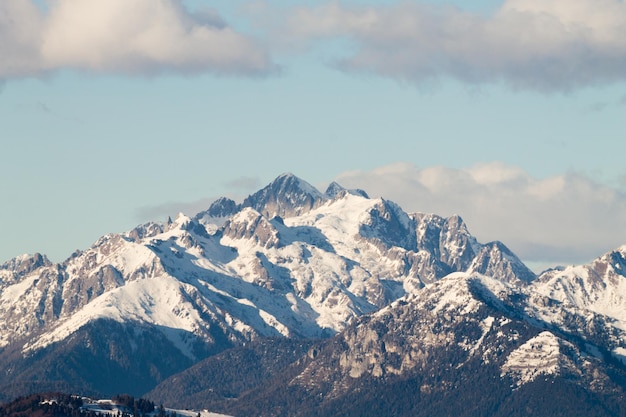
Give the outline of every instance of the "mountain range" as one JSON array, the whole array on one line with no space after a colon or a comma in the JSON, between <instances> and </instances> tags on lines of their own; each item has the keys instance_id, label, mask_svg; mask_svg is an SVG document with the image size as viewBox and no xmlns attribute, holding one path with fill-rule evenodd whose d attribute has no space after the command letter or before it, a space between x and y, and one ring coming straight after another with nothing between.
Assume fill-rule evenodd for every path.
<instances>
[{"instance_id":1,"label":"mountain range","mask_svg":"<svg viewBox=\"0 0 626 417\"><path fill-rule=\"evenodd\" d=\"M284 174L240 203L221 197L204 212L141 225L126 233L105 235L84 251L78 251L59 264L39 254L21 256L0 265L0 402L38 391L56 390L94 396L109 396L121 393L144 396L173 407L206 409L234 415L481 415L626 415L626 245L615 249L587 265L552 269L536 275L501 242L479 243L459 216L444 217L423 213L407 213L395 203L332 183L324 193L292 174Z\"/></svg>"}]
</instances>

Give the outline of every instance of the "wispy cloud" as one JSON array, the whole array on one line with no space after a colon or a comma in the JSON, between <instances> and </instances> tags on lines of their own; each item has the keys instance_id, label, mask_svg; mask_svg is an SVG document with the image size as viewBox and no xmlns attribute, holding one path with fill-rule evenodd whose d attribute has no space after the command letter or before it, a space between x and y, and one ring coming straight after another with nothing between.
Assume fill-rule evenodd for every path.
<instances>
[{"instance_id":1,"label":"wispy cloud","mask_svg":"<svg viewBox=\"0 0 626 417\"><path fill-rule=\"evenodd\" d=\"M256 191L262 186L259 177L247 177L245 176L226 181L222 184L223 188L229 190L228 194L199 199L194 201L172 201L161 204L140 207L136 212L136 218L139 222L164 220L169 216L174 216L179 213L183 213L189 216L193 216L209 208L212 203L219 197L226 197L234 199L236 201L242 201L244 197Z\"/></svg>"},{"instance_id":2,"label":"wispy cloud","mask_svg":"<svg viewBox=\"0 0 626 417\"><path fill-rule=\"evenodd\" d=\"M442 77L450 77L468 83L488 83L503 82L514 88L536 90L544 92L568 91L583 87L626 80L626 3L619 0L506 0L499 9L489 16L468 12L449 6L440 6L414 2L401 2L394 4L363 6L349 6L336 1L314 6L295 7L284 12L284 26L275 32L277 38L290 39L292 44L313 43L320 40L344 38L352 42L353 48L343 56L337 58L337 66L346 71L366 72L413 83L420 84Z\"/></svg>"},{"instance_id":3,"label":"wispy cloud","mask_svg":"<svg viewBox=\"0 0 626 417\"><path fill-rule=\"evenodd\" d=\"M344 186L364 188L371 197L380 196L397 202L407 211L429 212L447 216L457 213L464 218L470 229L481 241L500 240L509 246L525 261L537 264L557 264L586 262L626 242L626 195L620 189L600 184L582 174L572 173L541 179L534 178L520 168L496 163L478 165L465 169L453 169L441 167L418 168L411 164L401 163L378 168L372 171L356 171L342 174L336 180Z\"/></svg>"},{"instance_id":4,"label":"wispy cloud","mask_svg":"<svg viewBox=\"0 0 626 417\"><path fill-rule=\"evenodd\" d=\"M482 242L497 240L503 241L525 261L534 266L549 266L584 263L614 248L626 243L626 196L623 185L626 180L620 177L614 186L601 184L583 174L574 172L540 179L534 177L518 167L496 162L476 165L463 169L440 167L419 168L409 163L398 163L377 168L371 171L352 171L341 174L334 179L345 187L365 189L372 198L381 197L399 203L407 212L426 212L447 216L458 214L464 218L470 230ZM165 219L180 212L193 215L207 209L216 198L207 198L190 202L173 202L140 208L137 213L138 221ZM259 188L259 179L251 177L243 177L227 182L223 186L237 192L228 196L240 201L242 196Z\"/></svg>"},{"instance_id":5,"label":"wispy cloud","mask_svg":"<svg viewBox=\"0 0 626 417\"><path fill-rule=\"evenodd\" d=\"M189 216L193 216L198 213L209 208L211 204L217 198L207 198L189 202L169 202L161 204L141 207L136 211L136 218L138 222L155 221L160 221L164 220L169 216L176 216L179 212Z\"/></svg>"},{"instance_id":6,"label":"wispy cloud","mask_svg":"<svg viewBox=\"0 0 626 417\"><path fill-rule=\"evenodd\" d=\"M0 5L0 79L38 75L65 68L97 72L110 72L136 75L169 72L253 75L265 74L276 69L266 48L254 39L229 27L217 13L204 11L194 14L185 9L180 0L80 0L58 0L49 3L45 10L38 8L32 0L3 0Z\"/></svg>"},{"instance_id":7,"label":"wispy cloud","mask_svg":"<svg viewBox=\"0 0 626 417\"><path fill-rule=\"evenodd\" d=\"M235 189L244 192L250 192L255 191L260 187L261 183L259 177L242 177L232 180L228 181L224 183L224 186L231 189Z\"/></svg>"}]
</instances>

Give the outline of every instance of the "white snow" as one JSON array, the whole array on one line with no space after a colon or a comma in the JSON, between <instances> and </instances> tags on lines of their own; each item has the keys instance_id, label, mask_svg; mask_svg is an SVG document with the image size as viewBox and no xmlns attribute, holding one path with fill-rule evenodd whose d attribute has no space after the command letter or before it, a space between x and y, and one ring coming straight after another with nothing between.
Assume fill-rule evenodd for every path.
<instances>
[{"instance_id":1,"label":"white snow","mask_svg":"<svg viewBox=\"0 0 626 417\"><path fill-rule=\"evenodd\" d=\"M488 317L484 319L481 323L481 328L483 333L477 342L475 348L474 346L474 350L478 348L482 343L484 339L484 338L491 329L495 320L496 319L492 316L488 316Z\"/></svg>"},{"instance_id":2,"label":"white snow","mask_svg":"<svg viewBox=\"0 0 626 417\"><path fill-rule=\"evenodd\" d=\"M536 308L536 313L542 320L557 324L562 324L561 313L563 309L583 315L590 319L595 315L602 315L610 318L604 322L620 331L622 342L626 342L626 292L626 279L618 274L605 256L600 258L589 265L577 266L570 266L561 271L555 270L547 272L531 285L530 291L556 301L561 304L558 308Z\"/></svg>"},{"instance_id":3,"label":"white snow","mask_svg":"<svg viewBox=\"0 0 626 417\"><path fill-rule=\"evenodd\" d=\"M56 327L25 346L24 353L43 348L53 343L64 339L89 322L99 319L111 319L121 323L132 321L158 325L169 329L186 331L192 333L197 331L202 320L194 306L190 304L182 294L185 285L172 277L165 275L158 278L133 281L103 294L93 300ZM188 345L174 332L165 332L165 334L175 346L190 358L194 358Z\"/></svg>"},{"instance_id":4,"label":"white snow","mask_svg":"<svg viewBox=\"0 0 626 417\"><path fill-rule=\"evenodd\" d=\"M346 193L305 214L284 219L283 223L262 219L279 244L263 246L253 239L210 236L183 229L193 220L182 214L162 233L137 241L118 235L107 235L86 251L68 262L69 281L90 278L105 265L111 265L123 275L119 285L59 319L52 328L26 346L25 351L32 351L63 339L90 321L107 318L121 322L136 321L174 330L164 332L177 347L191 357L191 350L179 336L184 332L200 334L209 326L199 315L211 316L219 325L245 337L287 335L319 336L323 330L340 331L355 317L375 311L394 297L410 292L419 293L422 283L417 276L407 276L404 259L418 254L401 248L386 251L359 235L363 224L370 220L372 210L386 201ZM468 286L469 279L479 279L494 303L514 292L549 297L571 306L617 318L616 326L626 329L626 280L616 281L604 289L592 280L585 266L565 270L523 289L513 287L491 278L463 273L452 274L439 281L436 297L431 300L434 311L451 318L476 312L482 304L472 296ZM508 357L506 371L518 374L521 379L535 378L537 374L553 372L552 365L533 371L522 361L558 357L558 344L555 337L543 334L530 345L525 344ZM35 288L36 277L27 277L18 284L6 287L0 294L0 311L22 306L14 300L36 304L38 293ZM260 213L248 207L229 219L232 225L246 226L259 219ZM532 316L558 324L557 310L531 304ZM495 327L493 316L481 322L482 336L467 347L473 351L482 345L485 335ZM414 222L394 205L390 204L406 228ZM9 332L0 334L0 346L9 340ZM426 233L426 220L420 220L421 233ZM450 250L460 250L460 246L450 243ZM306 192L314 192L301 183ZM626 353L616 349L615 355ZM189 301L191 293L195 304Z\"/></svg>"},{"instance_id":5,"label":"white snow","mask_svg":"<svg viewBox=\"0 0 626 417\"><path fill-rule=\"evenodd\" d=\"M459 309L462 315L470 314L476 311L481 303L474 298L469 290L467 280L472 276L466 273L460 272L450 274L438 282L426 286L431 287L435 285L440 285L442 289L438 293L437 303L433 311L436 313L444 310Z\"/></svg>"},{"instance_id":6,"label":"white snow","mask_svg":"<svg viewBox=\"0 0 626 417\"><path fill-rule=\"evenodd\" d=\"M117 416L123 413L127 413L130 411L120 406L111 400L107 399L94 400L89 398L83 397L83 404L82 409L93 412L101 416ZM200 415L200 417L232 417L227 415L210 412L207 410L184 410L165 407L163 408L167 415L174 413L178 416L193 417ZM158 415L158 407L155 407L155 410L150 415L154 416Z\"/></svg>"},{"instance_id":7,"label":"white snow","mask_svg":"<svg viewBox=\"0 0 626 417\"><path fill-rule=\"evenodd\" d=\"M520 385L530 382L542 375L554 375L558 373L560 356L559 338L558 338L550 332L544 331L522 345L510 354L502 368L502 375L508 374L512 376L517 380L517 384Z\"/></svg>"},{"instance_id":8,"label":"white snow","mask_svg":"<svg viewBox=\"0 0 626 417\"><path fill-rule=\"evenodd\" d=\"M3 289L0 295L0 308L4 305L10 304L21 298L29 290L34 286L35 281L40 278L36 275L31 275L12 285L10 285Z\"/></svg>"}]
</instances>

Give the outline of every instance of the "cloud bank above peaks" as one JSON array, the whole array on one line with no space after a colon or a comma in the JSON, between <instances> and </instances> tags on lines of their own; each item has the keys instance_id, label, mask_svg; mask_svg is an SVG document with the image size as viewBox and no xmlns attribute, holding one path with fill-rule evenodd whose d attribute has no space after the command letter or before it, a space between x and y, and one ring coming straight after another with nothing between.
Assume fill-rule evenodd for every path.
<instances>
[{"instance_id":1,"label":"cloud bank above peaks","mask_svg":"<svg viewBox=\"0 0 626 417\"><path fill-rule=\"evenodd\" d=\"M371 171L358 171L345 173L334 179L345 187L365 189L371 197L381 196L398 203L408 212L426 212L447 216L458 214L463 217L472 233L482 242L501 240L527 263L542 266L585 263L621 245L626 243L626 194L617 189L597 183L582 174L570 173L542 179L535 178L519 168L498 163L483 164L464 169L454 169L441 167L419 168L407 163L399 163L378 168Z\"/></svg>"},{"instance_id":2,"label":"cloud bank above peaks","mask_svg":"<svg viewBox=\"0 0 626 417\"><path fill-rule=\"evenodd\" d=\"M0 5L0 79L35 76L66 68L105 73L137 74L151 74L165 72L232 74L249 75L265 74L275 69L267 50L254 39L231 28L215 12L191 13L184 8L180 0L49 0L46 8L40 8L31 0L3 0Z\"/></svg>"},{"instance_id":3,"label":"cloud bank above peaks","mask_svg":"<svg viewBox=\"0 0 626 417\"><path fill-rule=\"evenodd\" d=\"M293 8L287 12L281 37L311 44L321 40L342 38L351 41L353 50L337 60L338 67L346 71L371 73L407 82L419 84L443 77L453 78L462 82L479 84L502 82L516 89L526 89L545 92L568 91L588 86L626 81L626 3L620 0L506 0L493 14L487 15L464 11L454 7L412 2L401 2L394 4L363 6L348 6L338 2L330 2L323 5Z\"/></svg>"},{"instance_id":4,"label":"cloud bank above peaks","mask_svg":"<svg viewBox=\"0 0 626 417\"><path fill-rule=\"evenodd\" d=\"M488 14L469 11L453 6L414 1L370 3L327 1L280 7L274 0L252 0L246 5L248 23L257 28L255 36L248 35L227 24L215 10L192 12L185 8L182 0L2 0L0 8L0 79L35 76L66 68L102 73L151 74L166 72L250 75L267 74L276 70L270 51L288 66L291 58L309 47L328 47L324 57L334 56L336 66L347 73L368 73L419 85L441 79L453 79L470 84L504 83L512 88L545 92L566 92L582 88L626 81L626 5L623 0L504 0L500 7ZM47 7L36 6L43 1ZM261 37L272 40L267 44Z\"/></svg>"}]
</instances>

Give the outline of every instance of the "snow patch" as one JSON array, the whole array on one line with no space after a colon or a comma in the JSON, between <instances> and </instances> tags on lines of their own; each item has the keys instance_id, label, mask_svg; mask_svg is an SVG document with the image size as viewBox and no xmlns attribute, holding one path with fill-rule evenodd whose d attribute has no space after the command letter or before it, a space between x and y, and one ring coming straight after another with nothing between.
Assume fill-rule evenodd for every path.
<instances>
[{"instance_id":1,"label":"snow patch","mask_svg":"<svg viewBox=\"0 0 626 417\"><path fill-rule=\"evenodd\" d=\"M124 414L125 415L132 414L132 410L120 405L109 399L103 399L95 400L82 396L83 404L80 408L85 411L89 411L99 416L114 417ZM164 407L165 415L170 417L174 415L188 417L231 417L227 415L210 412L207 410L196 411L198 410L183 410ZM158 415L158 407L155 407L154 411L147 415L154 417ZM56 400L46 400L50 402L56 402Z\"/></svg>"},{"instance_id":2,"label":"snow patch","mask_svg":"<svg viewBox=\"0 0 626 417\"><path fill-rule=\"evenodd\" d=\"M533 381L541 375L555 375L559 372L560 352L559 338L558 338L550 332L544 331L528 341L512 352L508 357L506 362L503 366L501 376L509 375L516 379L518 386Z\"/></svg>"}]
</instances>

